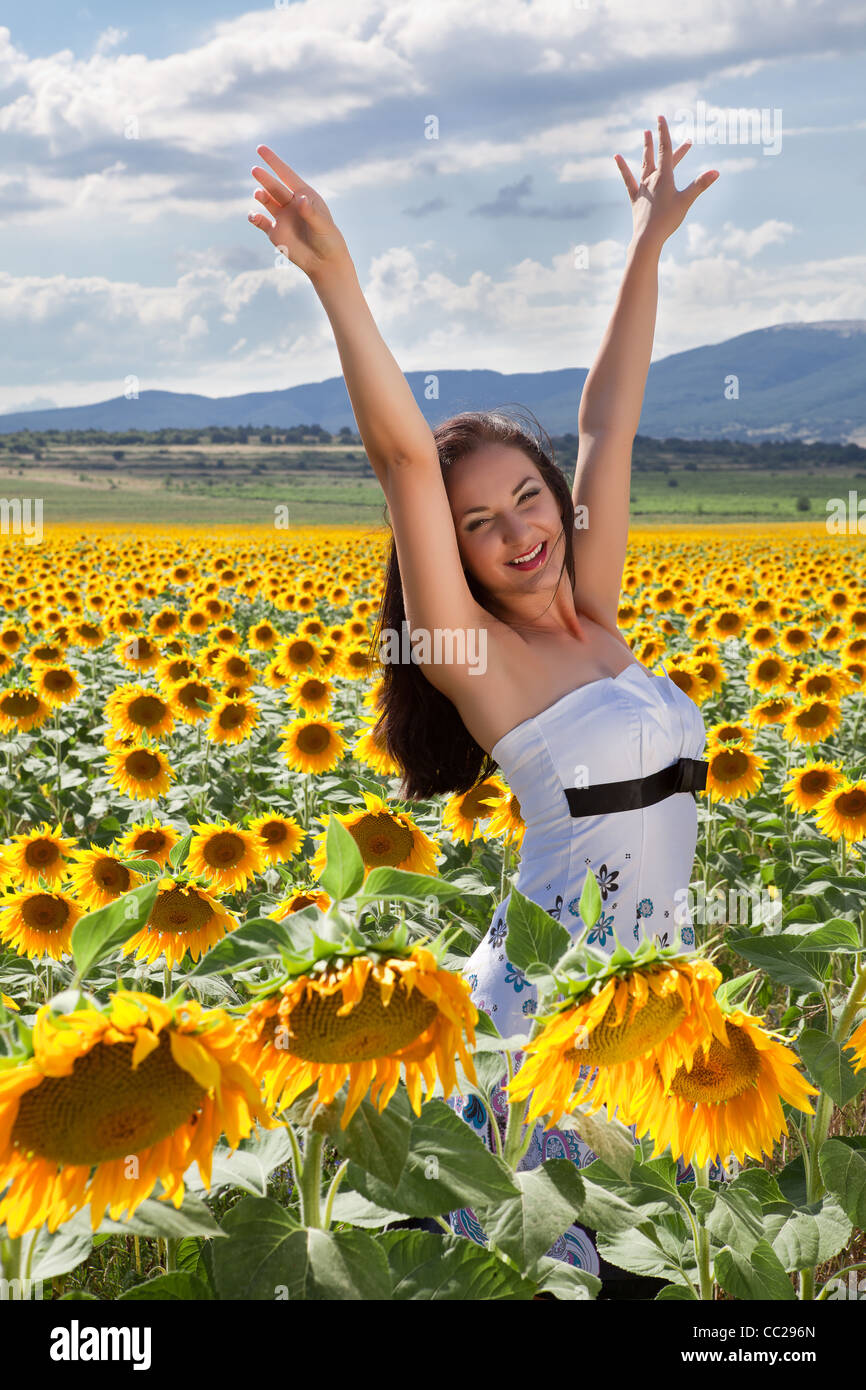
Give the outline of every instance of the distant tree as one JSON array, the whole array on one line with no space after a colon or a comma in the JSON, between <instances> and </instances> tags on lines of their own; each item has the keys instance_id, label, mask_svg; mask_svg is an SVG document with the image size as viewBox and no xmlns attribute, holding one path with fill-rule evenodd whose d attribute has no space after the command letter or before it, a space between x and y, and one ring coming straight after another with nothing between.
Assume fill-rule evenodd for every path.
<instances>
[{"instance_id":1,"label":"distant tree","mask_svg":"<svg viewBox=\"0 0 866 1390\"><path fill-rule=\"evenodd\" d=\"M802 495L797 498L797 510L801 512L806 512L811 510L811 500L809 496L805 495Z\"/></svg>"},{"instance_id":2,"label":"distant tree","mask_svg":"<svg viewBox=\"0 0 866 1390\"><path fill-rule=\"evenodd\" d=\"M112 454L113 459L117 461L121 461L125 455L125 451L122 449L115 449Z\"/></svg>"}]
</instances>

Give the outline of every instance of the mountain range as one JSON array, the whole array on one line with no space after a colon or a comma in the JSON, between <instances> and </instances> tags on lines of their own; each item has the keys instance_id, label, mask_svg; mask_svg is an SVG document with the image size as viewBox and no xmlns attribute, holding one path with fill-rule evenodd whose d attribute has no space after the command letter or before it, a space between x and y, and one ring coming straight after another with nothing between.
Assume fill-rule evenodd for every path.
<instances>
[{"instance_id":1,"label":"mountain range","mask_svg":"<svg viewBox=\"0 0 866 1390\"><path fill-rule=\"evenodd\" d=\"M777 324L663 358L651 364L638 433L655 438L819 441L866 444L866 319ZM92 404L0 414L0 435L26 429L92 429L113 431L219 426L287 427L314 423L335 434L344 426L357 430L342 376L277 390L220 397L144 389L135 400L121 396ZM414 396L431 427L456 412L520 405L530 408L549 434L577 433L578 404L588 368L568 368L552 371L505 374L486 370L452 370L405 373ZM438 380L438 398L426 399L431 375Z\"/></svg>"}]
</instances>

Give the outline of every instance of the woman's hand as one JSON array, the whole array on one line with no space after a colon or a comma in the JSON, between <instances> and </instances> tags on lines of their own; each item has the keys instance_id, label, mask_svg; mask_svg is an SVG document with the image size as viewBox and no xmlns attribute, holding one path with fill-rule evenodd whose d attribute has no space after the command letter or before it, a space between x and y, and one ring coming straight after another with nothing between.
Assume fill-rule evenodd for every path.
<instances>
[{"instance_id":1,"label":"woman's hand","mask_svg":"<svg viewBox=\"0 0 866 1390\"><path fill-rule=\"evenodd\" d=\"M312 279L323 270L341 262L350 261L348 248L322 197L267 146L259 145L256 151L275 173L271 173L257 165L250 171L262 186L254 195L273 218L273 223L262 213L248 213L249 221L266 233L272 243Z\"/></svg>"},{"instance_id":2,"label":"woman's hand","mask_svg":"<svg viewBox=\"0 0 866 1390\"><path fill-rule=\"evenodd\" d=\"M689 149L691 141L687 140L673 152L666 118L659 116L659 165L656 169L651 130L644 131L644 152L640 184L636 182L625 160L618 154L614 156L626 185L632 203L634 238L655 240L659 247L677 229L697 197L719 177L719 171L713 169L703 173L684 189L676 190L672 171Z\"/></svg>"}]
</instances>

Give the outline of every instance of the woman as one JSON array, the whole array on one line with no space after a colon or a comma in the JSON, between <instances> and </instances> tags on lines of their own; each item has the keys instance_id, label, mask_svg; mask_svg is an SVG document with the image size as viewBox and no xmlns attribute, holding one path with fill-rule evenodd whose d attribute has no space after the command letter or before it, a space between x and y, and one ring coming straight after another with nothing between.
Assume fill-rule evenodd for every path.
<instances>
[{"instance_id":1,"label":"woman","mask_svg":"<svg viewBox=\"0 0 866 1390\"><path fill-rule=\"evenodd\" d=\"M389 750L404 771L402 794L409 799L468 790L499 765L518 799L526 826L517 888L579 934L577 903L589 864L599 882L604 906L594 939L609 952L618 937L631 946L648 933L670 942L691 873L697 830L696 804L688 789L705 741L700 712L666 674L654 677L636 661L616 622L627 541L631 450L640 415L653 340L661 247L718 172L710 170L679 192L672 172L691 142L673 151L666 120L659 116L659 167L648 130L639 184L620 155L615 156L632 203L633 233L618 301L580 399L578 454L572 496L552 458L531 432L498 414L462 414L431 431L373 321L345 243L321 197L265 145L257 150L270 168L253 167L263 211L249 217L310 278L332 325L358 429L387 501L393 537L380 626L428 638L405 664L385 664L381 721ZM505 957L505 899L466 969L477 1005L489 1012L503 1036L525 1030L536 992ZM539 1129L523 1166L558 1153L586 1163L593 1155L573 1135ZM552 1252L594 1272L601 1267L591 1237L576 1225ZM481 1238L470 1212L451 1217L466 1235ZM464 1117L485 1133L486 1117L465 1106Z\"/></svg>"}]
</instances>

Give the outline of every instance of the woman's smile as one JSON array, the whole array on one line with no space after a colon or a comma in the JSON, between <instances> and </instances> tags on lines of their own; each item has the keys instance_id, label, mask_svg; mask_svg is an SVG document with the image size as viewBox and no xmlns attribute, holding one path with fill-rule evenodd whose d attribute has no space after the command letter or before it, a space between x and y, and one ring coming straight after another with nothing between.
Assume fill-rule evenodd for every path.
<instances>
[{"instance_id":1,"label":"woman's smile","mask_svg":"<svg viewBox=\"0 0 866 1390\"><path fill-rule=\"evenodd\" d=\"M520 570L533 570L539 567L547 557L547 542L545 541L537 544L513 559L507 562L510 567Z\"/></svg>"}]
</instances>

